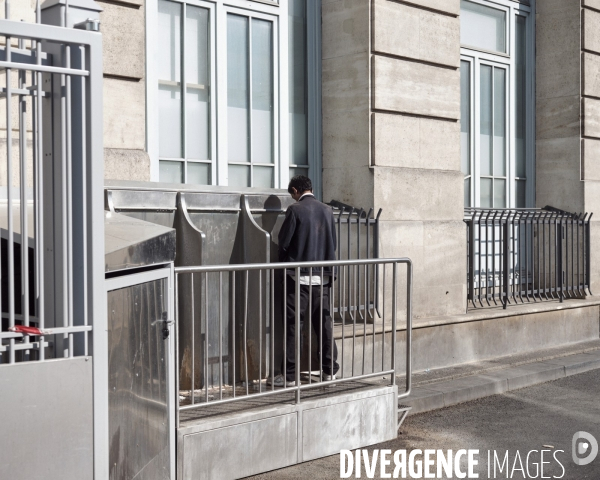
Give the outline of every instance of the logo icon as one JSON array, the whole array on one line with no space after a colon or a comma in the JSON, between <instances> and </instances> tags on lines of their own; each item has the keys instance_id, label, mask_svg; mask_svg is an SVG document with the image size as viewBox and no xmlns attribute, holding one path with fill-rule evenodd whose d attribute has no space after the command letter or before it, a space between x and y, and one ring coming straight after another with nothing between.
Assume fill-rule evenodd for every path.
<instances>
[{"instance_id":1,"label":"logo icon","mask_svg":"<svg viewBox=\"0 0 600 480\"><path fill-rule=\"evenodd\" d=\"M584 466L589 464L595 460L598 454L599 447L596 439L590 434L586 432L580 431L573 436L572 445L572 454L574 463L579 466Z\"/></svg>"}]
</instances>

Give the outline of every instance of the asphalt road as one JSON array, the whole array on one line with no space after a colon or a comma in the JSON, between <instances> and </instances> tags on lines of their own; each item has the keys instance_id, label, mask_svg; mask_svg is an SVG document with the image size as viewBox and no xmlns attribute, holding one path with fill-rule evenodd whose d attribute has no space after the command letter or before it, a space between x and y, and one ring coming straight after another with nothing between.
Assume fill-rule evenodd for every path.
<instances>
[{"instance_id":1,"label":"asphalt road","mask_svg":"<svg viewBox=\"0 0 600 480\"><path fill-rule=\"evenodd\" d=\"M540 465L540 449L549 450L544 455L544 478L562 478L567 480L600 479L600 453L592 463L585 466L577 466L572 459L572 440L575 433L581 431L590 432L600 443L600 370L593 371L530 387L431 412L408 417L397 439L367 448L371 459L374 449L407 450L407 457L413 449L439 449L444 450L479 449L479 465L472 467L481 479L496 478L541 478ZM340 455L335 455L310 462L252 477L256 480L293 479L340 479ZM488 451L495 451L502 464L508 450L508 462L501 473L497 463L495 477L493 472L494 458L492 452L488 475ZM461 457L462 471L467 471L466 457ZM381 478L378 464L373 478ZM393 463L387 473L394 473L393 456L389 456ZM527 453L534 450L529 457L529 472L527 472ZM363 462L361 478L366 478ZM432 478L455 478L459 477L435 476ZM590 452L591 446L579 458ZM516 458L518 450L521 462ZM356 478L354 473L348 478ZM519 470L522 462L523 471Z\"/></svg>"}]
</instances>

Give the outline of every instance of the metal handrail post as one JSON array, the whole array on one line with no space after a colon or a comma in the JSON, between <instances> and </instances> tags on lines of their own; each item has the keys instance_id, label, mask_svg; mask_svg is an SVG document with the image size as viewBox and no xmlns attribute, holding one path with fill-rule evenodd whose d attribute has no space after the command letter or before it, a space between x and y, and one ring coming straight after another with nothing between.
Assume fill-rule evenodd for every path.
<instances>
[{"instance_id":1,"label":"metal handrail post","mask_svg":"<svg viewBox=\"0 0 600 480\"><path fill-rule=\"evenodd\" d=\"M295 333L296 348L295 357L296 360L295 369L296 391L295 396L296 403L300 403L300 367L301 369L300 360L301 355L300 348L301 343L300 341L301 337L300 326L300 267L295 267L295 326L296 324Z\"/></svg>"}]
</instances>

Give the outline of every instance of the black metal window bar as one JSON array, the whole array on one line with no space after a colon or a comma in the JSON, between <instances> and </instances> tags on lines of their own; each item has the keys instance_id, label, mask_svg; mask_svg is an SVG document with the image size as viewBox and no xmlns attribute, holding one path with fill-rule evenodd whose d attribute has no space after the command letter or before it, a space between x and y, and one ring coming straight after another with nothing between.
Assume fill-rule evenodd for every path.
<instances>
[{"instance_id":1,"label":"black metal window bar","mask_svg":"<svg viewBox=\"0 0 600 480\"><path fill-rule=\"evenodd\" d=\"M541 209L487 209L465 208L465 222L467 226L467 266L468 302L474 308L514 305L521 303L557 300L561 302L566 298L583 298L587 291L591 296L590 283L590 222L592 215L587 213L575 214L547 206Z\"/></svg>"},{"instance_id":2,"label":"black metal window bar","mask_svg":"<svg viewBox=\"0 0 600 480\"><path fill-rule=\"evenodd\" d=\"M373 259L379 258L379 219L383 209L378 210L376 216L373 208L366 210L348 205L338 201L333 200L328 204L333 207L336 224L337 250L337 260L348 260ZM378 265L373 265L360 272L358 268L352 268L343 272L343 276L337 283L337 301L333 306L334 321L339 324L345 321L358 321L364 323L374 323L375 313L378 309L378 299L376 293L378 289ZM364 292L363 296L355 292Z\"/></svg>"}]
</instances>

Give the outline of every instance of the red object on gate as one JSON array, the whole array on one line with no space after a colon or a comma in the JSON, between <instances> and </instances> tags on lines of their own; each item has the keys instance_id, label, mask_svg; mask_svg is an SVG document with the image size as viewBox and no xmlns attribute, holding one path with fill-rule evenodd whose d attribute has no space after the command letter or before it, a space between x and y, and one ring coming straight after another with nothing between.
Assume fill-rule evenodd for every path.
<instances>
[{"instance_id":1,"label":"red object on gate","mask_svg":"<svg viewBox=\"0 0 600 480\"><path fill-rule=\"evenodd\" d=\"M40 328L35 327L19 325L8 328L10 329L8 330L15 333L21 333L29 335L43 336L43 335L48 333L48 332L38 329Z\"/></svg>"}]
</instances>

